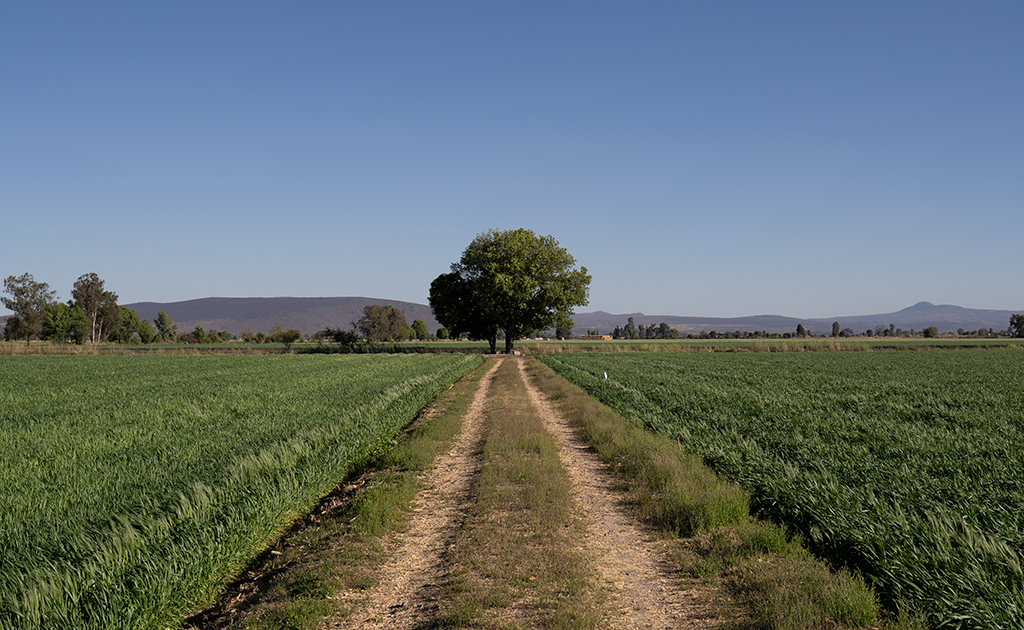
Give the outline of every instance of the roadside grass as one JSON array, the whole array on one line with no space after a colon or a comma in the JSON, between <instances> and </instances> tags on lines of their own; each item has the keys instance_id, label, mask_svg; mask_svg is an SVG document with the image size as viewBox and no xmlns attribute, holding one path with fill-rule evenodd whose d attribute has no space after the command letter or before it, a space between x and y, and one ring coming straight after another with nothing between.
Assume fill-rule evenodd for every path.
<instances>
[{"instance_id":1,"label":"roadside grass","mask_svg":"<svg viewBox=\"0 0 1024 630\"><path fill-rule=\"evenodd\" d=\"M571 482L559 459L559 448L530 402L516 360L506 359L492 382L486 413L488 427L482 454L482 467L472 486L472 506L453 547L453 569L447 585L449 597L442 607L441 626L452 628L512 628L581 629L603 627L605 591L593 578L588 556L576 543L583 534L584 524L575 510Z\"/></svg>"},{"instance_id":2,"label":"roadside grass","mask_svg":"<svg viewBox=\"0 0 1024 630\"><path fill-rule=\"evenodd\" d=\"M749 513L749 496L741 489L720 479L697 458L685 452L678 443L631 424L609 408L559 376L538 360L530 360L527 369L536 384L620 478L640 517L667 537L673 558L686 574L728 589L753 612L745 626L781 630L809 630L815 628L885 628L911 630L925 628L921 620L907 617L889 618L881 610L876 596L859 576L831 570L826 564L811 557L798 537L790 536L783 528L771 523L753 520Z\"/></svg>"},{"instance_id":3,"label":"roadside grass","mask_svg":"<svg viewBox=\"0 0 1024 630\"><path fill-rule=\"evenodd\" d=\"M236 582L215 608L203 611L186 622L186 628L242 628L254 630L311 630L318 627L326 616L345 616L351 613L333 595L344 590L365 590L378 584L378 571L386 556L384 541L407 526L413 499L425 484L423 476L438 454L447 449L456 435L482 378L494 362L489 358L440 395L391 445L384 445L368 455L342 488L324 500L320 507L295 526Z\"/></svg>"}]
</instances>

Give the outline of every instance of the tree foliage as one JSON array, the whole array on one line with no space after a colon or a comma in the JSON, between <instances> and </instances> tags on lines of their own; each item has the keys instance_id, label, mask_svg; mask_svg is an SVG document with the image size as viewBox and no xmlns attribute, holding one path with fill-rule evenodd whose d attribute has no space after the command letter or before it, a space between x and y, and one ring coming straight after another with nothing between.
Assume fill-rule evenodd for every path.
<instances>
[{"instance_id":1,"label":"tree foliage","mask_svg":"<svg viewBox=\"0 0 1024 630\"><path fill-rule=\"evenodd\" d=\"M121 314L117 304L118 294L104 289L104 281L94 273L88 273L79 277L74 284L71 305L82 310L90 322L90 335L89 340L93 343L100 343L119 328Z\"/></svg>"},{"instance_id":2,"label":"tree foliage","mask_svg":"<svg viewBox=\"0 0 1024 630\"><path fill-rule=\"evenodd\" d=\"M442 325L447 337L457 338L464 333L474 339L480 339L488 341L491 353L495 353L498 327L490 313L485 308L486 304L477 298L474 282L461 276L458 272L453 271L439 276L431 283L428 301L436 318Z\"/></svg>"},{"instance_id":3,"label":"tree foliage","mask_svg":"<svg viewBox=\"0 0 1024 630\"><path fill-rule=\"evenodd\" d=\"M353 330L348 330L340 328L334 329L327 327L321 334L332 341L341 345L346 348L352 349L359 341L359 335Z\"/></svg>"},{"instance_id":4,"label":"tree foliage","mask_svg":"<svg viewBox=\"0 0 1024 630\"><path fill-rule=\"evenodd\" d=\"M487 339L494 351L498 329L504 333L506 352L511 352L515 341L536 330L572 327L571 318L574 307L588 304L588 289L591 278L585 267L576 268L576 260L550 236L538 236L531 231L522 228L508 231L489 231L477 236L464 251L459 261L451 265L451 272L437 277L431 285L429 302L436 318L454 337L465 332L476 338Z\"/></svg>"},{"instance_id":5,"label":"tree foliage","mask_svg":"<svg viewBox=\"0 0 1024 630\"><path fill-rule=\"evenodd\" d=\"M31 274L26 273L20 276L8 276L4 282L4 291L12 297L0 297L0 301L5 307L14 312L17 320L12 329L12 318L7 321L7 339L25 339L28 344L33 336L39 337L42 333L46 308L56 301L55 291L50 290L48 283L35 281Z\"/></svg>"},{"instance_id":6,"label":"tree foliage","mask_svg":"<svg viewBox=\"0 0 1024 630\"><path fill-rule=\"evenodd\" d=\"M21 319L17 315L12 315L5 321L4 339L8 341L14 341L22 338L21 332L23 324Z\"/></svg>"},{"instance_id":7,"label":"tree foliage","mask_svg":"<svg viewBox=\"0 0 1024 630\"><path fill-rule=\"evenodd\" d=\"M291 345L302 338L302 335L299 329L290 329L281 331L277 335L277 341L284 344L286 351L290 349Z\"/></svg>"},{"instance_id":8,"label":"tree foliage","mask_svg":"<svg viewBox=\"0 0 1024 630\"><path fill-rule=\"evenodd\" d=\"M363 316L353 324L369 341L379 342L388 341L400 341L409 338L411 331L406 321L404 313L393 306L375 305L371 304L364 307Z\"/></svg>"},{"instance_id":9,"label":"tree foliage","mask_svg":"<svg viewBox=\"0 0 1024 630\"><path fill-rule=\"evenodd\" d=\"M172 319L166 312L160 310L156 322L157 332L161 339L165 343L175 343L177 339L177 328Z\"/></svg>"},{"instance_id":10,"label":"tree foliage","mask_svg":"<svg viewBox=\"0 0 1024 630\"><path fill-rule=\"evenodd\" d=\"M681 336L678 330L670 327L667 323L663 322L656 326L636 325L633 317L629 317L625 326L616 326L612 333L613 338L618 339L676 339ZM598 334L595 331L587 334Z\"/></svg>"},{"instance_id":11,"label":"tree foliage","mask_svg":"<svg viewBox=\"0 0 1024 630\"><path fill-rule=\"evenodd\" d=\"M430 334L426 323L421 319L415 319L411 326L412 334L413 338L420 340L426 340L430 339Z\"/></svg>"},{"instance_id":12,"label":"tree foliage","mask_svg":"<svg viewBox=\"0 0 1024 630\"><path fill-rule=\"evenodd\" d=\"M1020 338L1024 336L1024 315L1020 314L1013 314L1010 319L1009 328L1012 336Z\"/></svg>"},{"instance_id":13,"label":"tree foliage","mask_svg":"<svg viewBox=\"0 0 1024 630\"><path fill-rule=\"evenodd\" d=\"M70 343L83 344L89 337L90 325L85 315L81 310L60 302L55 302L47 307L45 312L42 333L44 339L57 343Z\"/></svg>"}]
</instances>

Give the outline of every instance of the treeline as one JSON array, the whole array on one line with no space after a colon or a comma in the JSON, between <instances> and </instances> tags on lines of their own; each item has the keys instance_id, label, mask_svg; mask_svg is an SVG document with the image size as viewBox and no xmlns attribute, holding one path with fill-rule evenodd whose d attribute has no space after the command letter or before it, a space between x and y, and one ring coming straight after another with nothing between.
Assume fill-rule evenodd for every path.
<instances>
[{"instance_id":1,"label":"treeline","mask_svg":"<svg viewBox=\"0 0 1024 630\"><path fill-rule=\"evenodd\" d=\"M626 325L621 327L617 326L613 330L612 335L614 339L676 339L681 337L678 329L670 328L668 324L663 322L656 326L636 325L633 317L629 317ZM593 334L597 334L595 330Z\"/></svg>"},{"instance_id":2,"label":"treeline","mask_svg":"<svg viewBox=\"0 0 1024 630\"><path fill-rule=\"evenodd\" d=\"M316 340L330 340L348 345L362 339L371 342L389 342L404 341L413 339L423 341L449 338L444 328L439 329L437 335L431 334L425 322L420 319L415 319L410 327L403 311L391 305L378 305L372 304L364 306L362 318L352 323L350 329L337 328L337 329L328 328L312 336Z\"/></svg>"},{"instance_id":3,"label":"treeline","mask_svg":"<svg viewBox=\"0 0 1024 630\"><path fill-rule=\"evenodd\" d=\"M636 325L631 316L626 325L615 327L612 333L614 339L761 339L824 338L830 335L809 332L803 324L798 324L794 332L740 331L705 331L681 335L678 330L670 328L665 322L655 326ZM936 326L931 326L919 331L914 329L905 330L892 324L888 326L880 325L859 333L850 328L843 328L837 320L832 326L831 337L887 337L906 338L913 337L936 338L943 335ZM954 336L988 338L993 337L1024 337L1024 315L1014 314L1011 318L1007 329L1000 331L983 328L973 331L969 331L959 328ZM595 335L600 334L595 330L589 330L588 334ZM953 332L947 332L945 336L953 336Z\"/></svg>"},{"instance_id":4,"label":"treeline","mask_svg":"<svg viewBox=\"0 0 1024 630\"><path fill-rule=\"evenodd\" d=\"M30 273L19 276L9 276L4 282L4 297L0 297L0 302L14 313L6 322L2 338L8 341L21 341L43 340L56 343L77 344L121 343L125 344L184 343L219 343L238 339L235 335L226 331L206 330L200 325L193 330L179 334L173 319L162 310L154 321L141 319L135 311L117 303L119 295L105 288L105 282L94 273L85 274L77 279L71 291L71 299L65 303L58 300L56 293L47 283L36 281ZM298 330L283 330L278 324L269 335L252 333L252 340L290 344L302 337Z\"/></svg>"},{"instance_id":5,"label":"treeline","mask_svg":"<svg viewBox=\"0 0 1024 630\"><path fill-rule=\"evenodd\" d=\"M29 344L34 339L73 344L113 342L122 343L152 343L165 340L169 332L157 322L156 326L147 320L142 320L135 311L117 303L118 294L105 289L103 280L94 273L82 275L75 282L71 292L71 299L65 303L59 301L56 294L46 282L37 282L30 273L19 276L8 276L4 282L4 297L0 297L0 302L15 314L7 319L3 338L9 341L22 340ZM172 335L170 342L177 340Z\"/></svg>"}]
</instances>

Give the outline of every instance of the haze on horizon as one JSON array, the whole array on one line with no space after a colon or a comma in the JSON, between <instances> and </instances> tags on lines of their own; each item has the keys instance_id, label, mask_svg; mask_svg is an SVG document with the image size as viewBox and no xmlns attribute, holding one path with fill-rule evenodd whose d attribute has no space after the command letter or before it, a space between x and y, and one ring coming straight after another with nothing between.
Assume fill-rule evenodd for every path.
<instances>
[{"instance_id":1,"label":"haze on horizon","mask_svg":"<svg viewBox=\"0 0 1024 630\"><path fill-rule=\"evenodd\" d=\"M362 5L316 2L296 7L267 2L144 4L5 4L0 13L0 203L6 239L0 253L0 278L29 272L67 300L76 277L95 271L124 303L180 301L204 297L361 296L425 303L430 284L480 231L524 227L553 236L593 275L588 311L715 317L773 314L809 318L894 312L923 301L982 309L1024 310L1024 294L1016 282L1024 201L1024 118L1024 5L1016 3L955 4L683 3L398 3Z\"/></svg>"}]
</instances>

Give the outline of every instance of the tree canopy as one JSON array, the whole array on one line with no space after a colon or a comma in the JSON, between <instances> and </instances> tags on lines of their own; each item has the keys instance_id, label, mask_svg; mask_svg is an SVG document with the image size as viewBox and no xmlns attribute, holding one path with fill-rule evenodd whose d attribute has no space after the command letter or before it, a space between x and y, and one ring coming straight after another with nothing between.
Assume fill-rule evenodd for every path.
<instances>
[{"instance_id":1,"label":"tree canopy","mask_svg":"<svg viewBox=\"0 0 1024 630\"><path fill-rule=\"evenodd\" d=\"M364 307L364 316L352 324L369 340L377 342L388 341L399 341L410 338L411 330L406 321L404 313L392 305L385 306L372 304Z\"/></svg>"},{"instance_id":2,"label":"tree canopy","mask_svg":"<svg viewBox=\"0 0 1024 630\"><path fill-rule=\"evenodd\" d=\"M25 339L29 344L33 336L41 336L47 307L55 302L56 296L47 283L35 281L31 274L26 273L20 276L10 276L4 280L4 291L12 297L0 297L0 301L7 308L14 312L16 318L9 318L7 325L7 339Z\"/></svg>"},{"instance_id":3,"label":"tree canopy","mask_svg":"<svg viewBox=\"0 0 1024 630\"><path fill-rule=\"evenodd\" d=\"M89 322L85 315L81 310L65 304L57 302L48 306L45 312L42 334L44 339L57 343L71 343L82 344L88 339L90 327Z\"/></svg>"},{"instance_id":4,"label":"tree canopy","mask_svg":"<svg viewBox=\"0 0 1024 630\"><path fill-rule=\"evenodd\" d=\"M420 340L425 340L430 339L429 331L425 322L421 319L414 319L414 320L411 326L413 338Z\"/></svg>"},{"instance_id":5,"label":"tree canopy","mask_svg":"<svg viewBox=\"0 0 1024 630\"><path fill-rule=\"evenodd\" d=\"M552 236L538 236L529 230L523 228L506 231L488 231L477 236L467 247L458 262L452 264L450 273L440 275L431 284L429 302L437 320L454 336L465 332L474 337L488 340L493 353L496 346L497 331L501 329L505 338L505 352L511 352L516 340L535 330L554 328L571 328L573 308L588 304L588 289L591 278L585 267L576 268L576 260Z\"/></svg>"},{"instance_id":6,"label":"tree canopy","mask_svg":"<svg viewBox=\"0 0 1024 630\"><path fill-rule=\"evenodd\" d=\"M1020 314L1011 314L1009 330L1012 336L1020 338L1020 337L1024 337L1024 315Z\"/></svg>"},{"instance_id":7,"label":"tree canopy","mask_svg":"<svg viewBox=\"0 0 1024 630\"><path fill-rule=\"evenodd\" d=\"M160 310L156 322L157 332L163 343L175 343L177 339L177 328L172 319L166 312Z\"/></svg>"},{"instance_id":8,"label":"tree canopy","mask_svg":"<svg viewBox=\"0 0 1024 630\"><path fill-rule=\"evenodd\" d=\"M74 284L72 292L72 305L82 310L90 322L90 342L98 343L116 331L120 326L121 313L117 304L118 294L104 290L104 281L94 273L88 273L79 277Z\"/></svg>"}]
</instances>

